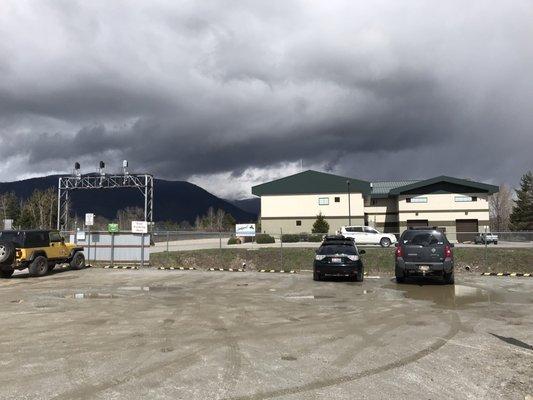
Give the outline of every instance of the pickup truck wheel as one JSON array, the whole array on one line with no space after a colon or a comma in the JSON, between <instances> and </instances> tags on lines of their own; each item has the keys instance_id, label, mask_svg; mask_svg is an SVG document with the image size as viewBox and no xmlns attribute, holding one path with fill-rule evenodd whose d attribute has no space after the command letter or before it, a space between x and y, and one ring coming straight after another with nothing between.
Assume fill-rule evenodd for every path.
<instances>
[{"instance_id":1,"label":"pickup truck wheel","mask_svg":"<svg viewBox=\"0 0 533 400\"><path fill-rule=\"evenodd\" d=\"M314 272L313 275L313 280L316 281L320 281L321 279L321 277L319 273Z\"/></svg>"},{"instance_id":2,"label":"pickup truck wheel","mask_svg":"<svg viewBox=\"0 0 533 400\"><path fill-rule=\"evenodd\" d=\"M48 270L48 261L46 257L42 256L37 256L29 266L29 272L30 276L37 276L35 277L47 275Z\"/></svg>"},{"instance_id":3,"label":"pickup truck wheel","mask_svg":"<svg viewBox=\"0 0 533 400\"><path fill-rule=\"evenodd\" d=\"M15 248L13 244L9 242L2 242L4 243L0 243L0 263L6 264L10 264L14 261L15 253Z\"/></svg>"},{"instance_id":4,"label":"pickup truck wheel","mask_svg":"<svg viewBox=\"0 0 533 400\"><path fill-rule=\"evenodd\" d=\"M494 241L493 244L496 245L498 244L498 241Z\"/></svg>"},{"instance_id":5,"label":"pickup truck wheel","mask_svg":"<svg viewBox=\"0 0 533 400\"><path fill-rule=\"evenodd\" d=\"M85 268L85 258L83 253L81 252L76 252L70 262L70 268L75 270L79 270Z\"/></svg>"},{"instance_id":6,"label":"pickup truck wheel","mask_svg":"<svg viewBox=\"0 0 533 400\"><path fill-rule=\"evenodd\" d=\"M363 282L364 276L362 271L358 272L357 272L355 276L355 281L358 282Z\"/></svg>"},{"instance_id":7,"label":"pickup truck wheel","mask_svg":"<svg viewBox=\"0 0 533 400\"><path fill-rule=\"evenodd\" d=\"M10 268L6 268L8 269L0 269L0 277L4 279L8 279L11 278L14 272L14 269Z\"/></svg>"},{"instance_id":8,"label":"pickup truck wheel","mask_svg":"<svg viewBox=\"0 0 533 400\"><path fill-rule=\"evenodd\" d=\"M389 247L391 244L391 240L388 238L382 238L380 241L381 248L382 247Z\"/></svg>"},{"instance_id":9,"label":"pickup truck wheel","mask_svg":"<svg viewBox=\"0 0 533 400\"><path fill-rule=\"evenodd\" d=\"M405 277L402 277L396 276L396 282L399 283L404 283L405 281Z\"/></svg>"}]
</instances>

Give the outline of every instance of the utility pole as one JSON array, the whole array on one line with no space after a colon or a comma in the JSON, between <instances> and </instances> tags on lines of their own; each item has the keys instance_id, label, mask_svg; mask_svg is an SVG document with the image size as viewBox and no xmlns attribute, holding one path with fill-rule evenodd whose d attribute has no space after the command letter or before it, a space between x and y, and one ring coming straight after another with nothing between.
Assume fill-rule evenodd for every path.
<instances>
[{"instance_id":1,"label":"utility pole","mask_svg":"<svg viewBox=\"0 0 533 400\"><path fill-rule=\"evenodd\" d=\"M350 187L350 181L348 180L345 182L347 183L348 201L348 206L349 222L350 227L351 225L351 204Z\"/></svg>"}]
</instances>

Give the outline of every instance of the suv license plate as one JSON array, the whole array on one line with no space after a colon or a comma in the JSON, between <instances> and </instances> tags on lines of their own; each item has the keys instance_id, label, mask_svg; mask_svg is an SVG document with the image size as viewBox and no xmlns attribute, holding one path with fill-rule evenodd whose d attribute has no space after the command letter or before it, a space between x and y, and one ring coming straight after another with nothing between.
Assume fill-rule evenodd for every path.
<instances>
[{"instance_id":1,"label":"suv license plate","mask_svg":"<svg viewBox=\"0 0 533 400\"><path fill-rule=\"evenodd\" d=\"M341 263L341 258L333 258L331 259L332 263Z\"/></svg>"},{"instance_id":2,"label":"suv license plate","mask_svg":"<svg viewBox=\"0 0 533 400\"><path fill-rule=\"evenodd\" d=\"M420 271L425 272L429 271L430 267L426 265L420 265L419 268Z\"/></svg>"}]
</instances>

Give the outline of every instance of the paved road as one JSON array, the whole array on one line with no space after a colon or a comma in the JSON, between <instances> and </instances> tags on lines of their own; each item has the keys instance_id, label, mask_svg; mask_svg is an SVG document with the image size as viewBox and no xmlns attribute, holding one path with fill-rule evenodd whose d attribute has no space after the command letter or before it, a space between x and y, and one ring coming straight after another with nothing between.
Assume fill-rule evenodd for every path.
<instances>
[{"instance_id":1,"label":"paved road","mask_svg":"<svg viewBox=\"0 0 533 400\"><path fill-rule=\"evenodd\" d=\"M239 245L227 245L228 237L226 237L221 240L217 238L211 238L180 240L169 241L168 246L169 251L201 250L202 249L233 248L248 248L279 247L280 245L279 241L273 244L263 244L259 245L255 243L247 243ZM533 242L499 242L498 245L488 245L489 248L528 248L533 249ZM283 246L288 248L293 247L303 247L314 248L318 247L320 243L306 242L302 242L298 243L284 243ZM155 253L159 252L163 252L167 250L167 242L158 242L151 248L151 252ZM457 247L483 247L482 245L468 244L456 244ZM378 246L369 246L372 247L380 247ZM368 246L360 246L364 247Z\"/></svg>"},{"instance_id":2,"label":"paved road","mask_svg":"<svg viewBox=\"0 0 533 400\"><path fill-rule=\"evenodd\" d=\"M399 285L389 278L367 279L362 283L336 282L313 282L309 274L294 275L189 271L128 270L117 271L94 269L60 272L38 279L19 273L13 279L0 281L2 323L0 393L1 399L255 399L414 399L522 399L533 393L532 369L533 365L533 279L458 276L456 287L416 283Z\"/></svg>"}]
</instances>

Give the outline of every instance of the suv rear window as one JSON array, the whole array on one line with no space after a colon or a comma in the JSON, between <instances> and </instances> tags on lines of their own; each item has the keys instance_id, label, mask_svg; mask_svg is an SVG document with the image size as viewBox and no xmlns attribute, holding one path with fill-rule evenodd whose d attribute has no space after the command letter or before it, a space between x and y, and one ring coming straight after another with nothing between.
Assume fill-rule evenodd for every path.
<instances>
[{"instance_id":1,"label":"suv rear window","mask_svg":"<svg viewBox=\"0 0 533 400\"><path fill-rule=\"evenodd\" d=\"M318 253L320 255L342 254L353 255L357 255L357 251L354 245L346 245L332 244L330 245L324 245L319 248Z\"/></svg>"},{"instance_id":2,"label":"suv rear window","mask_svg":"<svg viewBox=\"0 0 533 400\"><path fill-rule=\"evenodd\" d=\"M445 236L441 232L435 231L418 231L414 230L412 231L407 231L402 235L401 239L401 243L407 245L416 245L425 247L430 245L445 244L446 240Z\"/></svg>"}]
</instances>

